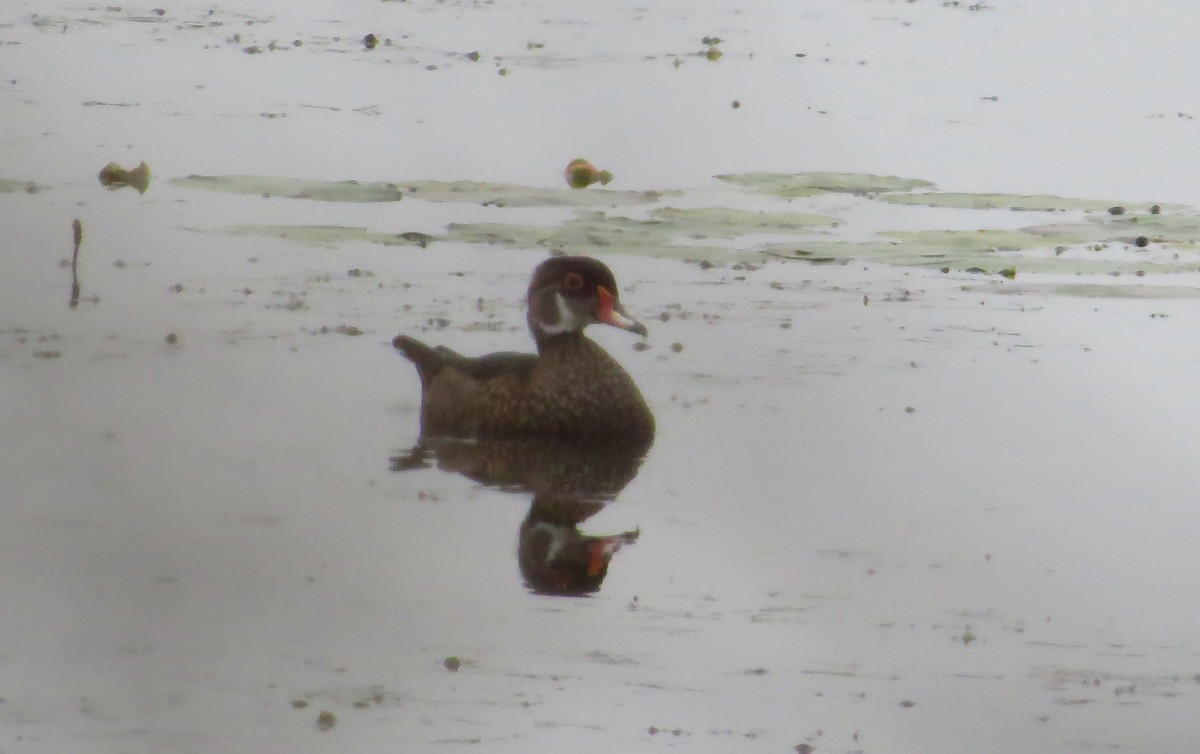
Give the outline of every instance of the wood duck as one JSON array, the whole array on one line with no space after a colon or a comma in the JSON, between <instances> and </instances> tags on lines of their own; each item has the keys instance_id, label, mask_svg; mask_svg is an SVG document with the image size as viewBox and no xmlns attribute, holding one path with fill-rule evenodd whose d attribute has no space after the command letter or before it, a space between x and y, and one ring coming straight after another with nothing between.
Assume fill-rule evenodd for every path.
<instances>
[{"instance_id":1,"label":"wood duck","mask_svg":"<svg viewBox=\"0 0 1200 754\"><path fill-rule=\"evenodd\" d=\"M650 447L655 431L655 421L634 381L615 359L582 333L592 322L605 324L646 336L646 328L627 314L619 301L615 278L607 266L591 257L567 256L546 259L534 271L527 295L527 322L537 347L537 354L503 352L468 358L442 346L431 347L403 334L396 337L392 344L416 365L422 384L421 436L493 439L552 438L584 443L616 441Z\"/></svg>"}]
</instances>

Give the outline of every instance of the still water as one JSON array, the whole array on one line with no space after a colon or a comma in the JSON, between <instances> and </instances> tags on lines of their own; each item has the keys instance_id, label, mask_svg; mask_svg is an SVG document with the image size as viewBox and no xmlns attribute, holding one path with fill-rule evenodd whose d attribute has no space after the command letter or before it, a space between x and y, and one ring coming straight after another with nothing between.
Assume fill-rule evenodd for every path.
<instances>
[{"instance_id":1,"label":"still water","mask_svg":"<svg viewBox=\"0 0 1200 754\"><path fill-rule=\"evenodd\" d=\"M1179 3L1147 3L1131 18L1115 3L972 6L931 2L676 3L637 5L382 2L93 7L22 0L0 13L0 153L0 253L0 477L0 737L11 750L126 752L645 750L666 747L708 751L1193 751L1200 734L1193 703L1200 688L1192 436L1200 413L1194 230L1190 55ZM389 342L402 332L470 354L530 349L521 299L531 268L556 248L602 257L616 274L625 307L651 330L645 342L613 329L590 333L631 372L657 416L658 436L646 456L617 449L418 443L420 382ZM929 181L945 191L1051 195L1054 212L952 207L944 196L913 208L855 188L874 175ZM780 197L713 178L754 171L851 173L850 188ZM95 176L110 161L131 168L145 159L154 175L146 192L103 189ZM561 169L581 154L615 173L614 184L571 193ZM1054 228L965 248L899 232L1014 230ZM80 219L79 303L71 308L72 220ZM371 182L396 185L402 200L362 198ZM201 189L190 176L227 176L226 190Z\"/></svg>"}]
</instances>

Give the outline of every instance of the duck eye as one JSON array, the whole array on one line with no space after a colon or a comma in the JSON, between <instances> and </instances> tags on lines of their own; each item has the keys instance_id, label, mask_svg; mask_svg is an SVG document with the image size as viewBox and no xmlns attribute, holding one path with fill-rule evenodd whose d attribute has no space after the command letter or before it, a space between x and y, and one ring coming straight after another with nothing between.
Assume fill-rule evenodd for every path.
<instances>
[{"instance_id":1,"label":"duck eye","mask_svg":"<svg viewBox=\"0 0 1200 754\"><path fill-rule=\"evenodd\" d=\"M582 278L578 273L570 272L562 279L562 289L567 292L576 292L581 290L584 286L584 282Z\"/></svg>"}]
</instances>

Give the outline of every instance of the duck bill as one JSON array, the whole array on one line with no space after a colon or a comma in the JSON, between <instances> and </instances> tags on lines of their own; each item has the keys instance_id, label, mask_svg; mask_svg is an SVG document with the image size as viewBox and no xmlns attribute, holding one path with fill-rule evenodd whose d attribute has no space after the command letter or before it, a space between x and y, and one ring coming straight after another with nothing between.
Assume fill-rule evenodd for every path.
<instances>
[{"instance_id":1,"label":"duck bill","mask_svg":"<svg viewBox=\"0 0 1200 754\"><path fill-rule=\"evenodd\" d=\"M629 317L614 295L603 286L598 286L599 308L597 315L597 320L602 323L639 334L643 337L647 335L647 329L639 322Z\"/></svg>"}]
</instances>

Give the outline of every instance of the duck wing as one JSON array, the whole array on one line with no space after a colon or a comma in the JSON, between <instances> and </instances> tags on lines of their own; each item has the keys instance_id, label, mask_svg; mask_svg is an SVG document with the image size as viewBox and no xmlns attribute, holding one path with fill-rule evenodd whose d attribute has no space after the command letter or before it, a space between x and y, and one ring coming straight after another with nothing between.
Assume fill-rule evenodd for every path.
<instances>
[{"instance_id":1,"label":"duck wing","mask_svg":"<svg viewBox=\"0 0 1200 754\"><path fill-rule=\"evenodd\" d=\"M523 378L533 369L539 359L535 354L515 352L499 352L477 357L466 357L444 346L431 347L409 336L399 335L393 341L393 346L415 365L423 385L428 385L445 367L452 367L466 377L483 382L506 376Z\"/></svg>"},{"instance_id":2,"label":"duck wing","mask_svg":"<svg viewBox=\"0 0 1200 754\"><path fill-rule=\"evenodd\" d=\"M445 364L452 366L466 375L480 381L489 381L500 377L509 376L524 379L538 362L538 356L530 353L512 352L498 352L478 357L464 357L449 349L439 346Z\"/></svg>"}]
</instances>

